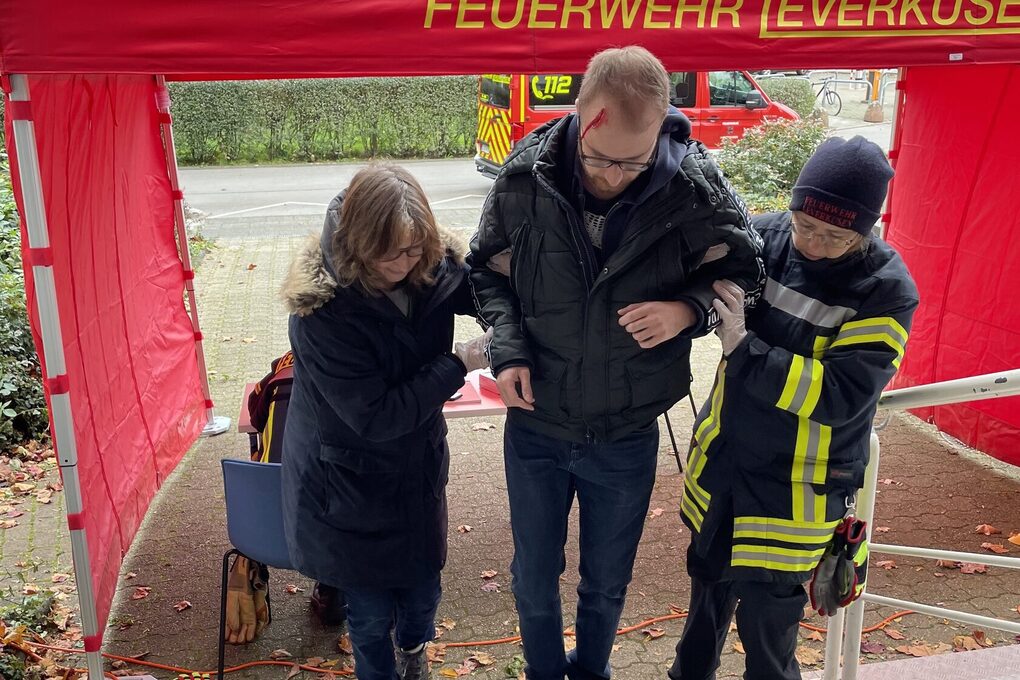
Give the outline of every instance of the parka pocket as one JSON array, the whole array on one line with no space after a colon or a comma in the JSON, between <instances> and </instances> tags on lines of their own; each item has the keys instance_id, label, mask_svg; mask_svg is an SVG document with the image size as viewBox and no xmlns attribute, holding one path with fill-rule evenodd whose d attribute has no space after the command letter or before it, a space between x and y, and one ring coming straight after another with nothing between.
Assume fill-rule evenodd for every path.
<instances>
[{"instance_id":1,"label":"parka pocket","mask_svg":"<svg viewBox=\"0 0 1020 680\"><path fill-rule=\"evenodd\" d=\"M511 254L511 286L519 298L524 314L528 316L534 315L534 298L535 284L539 258L544 232L533 229L531 224L525 221L514 235Z\"/></svg>"},{"instance_id":2,"label":"parka pocket","mask_svg":"<svg viewBox=\"0 0 1020 680\"><path fill-rule=\"evenodd\" d=\"M536 358L537 365L532 376L532 389L536 408L543 413L548 414L559 419L565 418L566 412L563 407L563 381L567 363L557 358L546 357L540 352Z\"/></svg>"},{"instance_id":3,"label":"parka pocket","mask_svg":"<svg viewBox=\"0 0 1020 680\"><path fill-rule=\"evenodd\" d=\"M320 449L320 460L324 463L326 498L324 521L340 530L360 534L370 534L404 530L407 525L408 513L406 481L407 454L399 451L375 451L322 445Z\"/></svg>"}]
</instances>

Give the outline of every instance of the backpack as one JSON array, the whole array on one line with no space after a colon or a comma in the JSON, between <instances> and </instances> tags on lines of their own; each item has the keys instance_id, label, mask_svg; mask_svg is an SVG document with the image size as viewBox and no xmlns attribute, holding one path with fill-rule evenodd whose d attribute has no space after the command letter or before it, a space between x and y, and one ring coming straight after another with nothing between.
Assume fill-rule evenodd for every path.
<instances>
[{"instance_id":1,"label":"backpack","mask_svg":"<svg viewBox=\"0 0 1020 680\"><path fill-rule=\"evenodd\" d=\"M252 425L257 431L257 435L252 435L251 461L278 463L282 461L283 438L288 406L293 382L293 353L288 351L272 362L270 372L258 382L248 399L248 409Z\"/></svg>"}]
</instances>

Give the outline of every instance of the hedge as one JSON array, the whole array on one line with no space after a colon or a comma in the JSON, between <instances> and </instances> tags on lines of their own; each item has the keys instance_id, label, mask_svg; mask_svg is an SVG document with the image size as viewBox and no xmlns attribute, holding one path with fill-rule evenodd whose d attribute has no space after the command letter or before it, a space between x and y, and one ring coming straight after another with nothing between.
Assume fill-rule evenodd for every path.
<instances>
[{"instance_id":1,"label":"hedge","mask_svg":"<svg viewBox=\"0 0 1020 680\"><path fill-rule=\"evenodd\" d=\"M170 88L178 157L182 163L262 162L267 161L326 161L384 156L393 158L466 156L473 152L477 119L476 104L477 78L463 77L372 78L170 83Z\"/></svg>"}]
</instances>

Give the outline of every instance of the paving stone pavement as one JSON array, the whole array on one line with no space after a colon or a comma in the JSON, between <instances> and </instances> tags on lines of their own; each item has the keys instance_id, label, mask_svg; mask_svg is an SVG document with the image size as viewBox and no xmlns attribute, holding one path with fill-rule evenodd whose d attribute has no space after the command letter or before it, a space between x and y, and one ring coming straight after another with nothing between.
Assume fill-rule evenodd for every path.
<instances>
[{"instance_id":1,"label":"paving stone pavement","mask_svg":"<svg viewBox=\"0 0 1020 680\"><path fill-rule=\"evenodd\" d=\"M233 432L196 442L156 498L123 566L121 582L105 638L105 651L128 656L147 652L147 660L201 671L215 668L220 558L227 548L219 459L247 457L248 436ZM501 450L502 418L450 420L450 548L438 618L456 622L439 642L469 644L465 647L448 647L442 669L452 669L473 653L485 651L496 661L471 675L500 679L521 648L514 643L482 647L469 643L515 635L516 616L507 576L512 552ZM981 552L982 541L1004 542L1010 531L1020 531L1017 470L944 441L934 429L908 416L895 416L881 432L883 452L875 523L884 542ZM212 392L219 411L236 419L244 383L259 378L287 347L286 317L275 293L301 236L266 238L236 230L201 260L196 281ZM683 566L688 533L677 518L682 482L663 427L658 477L621 625L632 625L688 605L689 589ZM1020 620L1020 577L994 566L984 575L936 568L931 560L895 558L895 569L872 568L869 586L876 593L964 609L1009 620ZM274 622L252 645L228 648L228 665L267 659L273 650L285 649L297 660L318 657L350 662L337 651L338 629L321 628L308 611L309 580L295 573L273 571L271 582ZM67 536L59 502L31 507L32 522L0 534L3 565L13 573L15 562L34 559L55 570L69 570ZM638 631L620 637L612 658L614 677L624 680L664 678L683 624L674 619L653 625L665 633L656 638ZM865 655L865 662L901 656L893 648L915 641L951 644L955 635L969 634L970 628L914 614L894 624L906 639L897 642L879 631L869 634L886 652ZM695 400L705 399L720 351L716 339L698 340L693 356ZM566 625L572 622L577 580L576 509L567 545L567 566L561 585ZM682 402L668 414L682 451L693 421L690 404ZM744 665L731 635L718 677L739 677ZM288 668L262 666L236 672L231 678L284 678ZM482 570L496 570L499 592L482 591ZM478 330L471 319L460 319L457 334L464 339ZM868 606L865 625L875 624L890 611ZM993 524L1006 535L988 537L974 532L981 523ZM466 240L470 235L470 220L458 214L454 225ZM151 594L141 601L129 598L137 586L150 586ZM986 631L996 645L1012 642L1012 636ZM803 647L820 652L825 643L806 638ZM178 614L172 606L183 599L194 606ZM170 671L150 670L158 678L174 677ZM824 627L824 621L812 616L806 623ZM492 423L494 429L474 429L479 422ZM471 525L471 532L459 532L459 525ZM289 583L304 591L287 593Z\"/></svg>"}]
</instances>

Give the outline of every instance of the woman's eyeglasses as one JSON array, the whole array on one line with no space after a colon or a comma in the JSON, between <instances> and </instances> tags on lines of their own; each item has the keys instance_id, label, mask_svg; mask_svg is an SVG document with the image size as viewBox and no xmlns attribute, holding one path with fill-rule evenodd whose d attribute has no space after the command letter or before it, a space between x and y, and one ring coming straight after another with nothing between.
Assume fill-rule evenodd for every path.
<instances>
[{"instance_id":1,"label":"woman's eyeglasses","mask_svg":"<svg viewBox=\"0 0 1020 680\"><path fill-rule=\"evenodd\" d=\"M413 245L406 248L400 249L396 251L392 251L378 258L378 261L383 262L391 262L396 260L405 255L410 258L417 258L423 255L425 249L423 245Z\"/></svg>"},{"instance_id":2,"label":"woman's eyeglasses","mask_svg":"<svg viewBox=\"0 0 1020 680\"><path fill-rule=\"evenodd\" d=\"M812 226L799 223L795 215L791 220L793 231L801 238L807 241L815 241L824 248L830 251L836 251L840 252L844 251L860 240L861 236L858 234L849 239L842 238L820 233Z\"/></svg>"}]
</instances>

